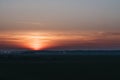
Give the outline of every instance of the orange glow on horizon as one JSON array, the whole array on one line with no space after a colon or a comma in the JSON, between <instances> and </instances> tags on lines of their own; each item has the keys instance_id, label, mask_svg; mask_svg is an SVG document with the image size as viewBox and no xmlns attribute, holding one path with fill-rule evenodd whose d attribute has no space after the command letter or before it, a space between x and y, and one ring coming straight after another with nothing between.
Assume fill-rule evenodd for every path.
<instances>
[{"instance_id":1,"label":"orange glow on horizon","mask_svg":"<svg viewBox=\"0 0 120 80\"><path fill-rule=\"evenodd\" d=\"M13 32L6 33L4 32L0 34L0 44L5 46L6 48L8 45L8 49L9 47L12 48L19 49L20 47L20 49L37 50L54 49L60 48L58 47L65 49L63 48L67 48L69 49L73 48L77 46L78 48L82 46L84 47L85 46L89 48L90 47L94 47L94 46L98 47L104 44L105 45L107 45L105 46L112 44L110 45L115 45L119 44L120 39L119 34L110 33L100 32L85 32L81 33L83 32L76 34L78 33L66 33L68 32L62 33L58 33L52 32L54 33L46 32L25 32L19 33L21 32L11 33ZM117 44L115 43L116 41L117 43ZM109 35L111 36L108 36Z\"/></svg>"}]
</instances>

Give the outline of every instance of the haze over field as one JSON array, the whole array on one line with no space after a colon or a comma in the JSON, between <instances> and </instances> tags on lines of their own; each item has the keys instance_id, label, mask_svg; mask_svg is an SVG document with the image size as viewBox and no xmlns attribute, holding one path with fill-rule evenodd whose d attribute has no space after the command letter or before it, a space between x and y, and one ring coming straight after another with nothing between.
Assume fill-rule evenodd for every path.
<instances>
[{"instance_id":1,"label":"haze over field","mask_svg":"<svg viewBox=\"0 0 120 80\"><path fill-rule=\"evenodd\" d=\"M31 49L36 50L41 49L39 50L48 49L61 50L65 49L69 50L74 49L120 49L120 8L120 0L0 0L0 49Z\"/></svg>"}]
</instances>

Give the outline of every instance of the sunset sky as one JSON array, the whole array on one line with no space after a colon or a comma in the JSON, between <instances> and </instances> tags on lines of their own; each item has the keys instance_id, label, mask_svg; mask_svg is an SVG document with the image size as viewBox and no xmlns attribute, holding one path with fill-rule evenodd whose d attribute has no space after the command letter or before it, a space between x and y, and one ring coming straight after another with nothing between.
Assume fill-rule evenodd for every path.
<instances>
[{"instance_id":1,"label":"sunset sky","mask_svg":"<svg viewBox=\"0 0 120 80\"><path fill-rule=\"evenodd\" d=\"M44 50L67 50L78 49L82 50L85 49L89 50L90 49L96 50L97 49L120 49L120 0L0 0L0 49L24 49L39 50L37 49Z\"/></svg>"}]
</instances>

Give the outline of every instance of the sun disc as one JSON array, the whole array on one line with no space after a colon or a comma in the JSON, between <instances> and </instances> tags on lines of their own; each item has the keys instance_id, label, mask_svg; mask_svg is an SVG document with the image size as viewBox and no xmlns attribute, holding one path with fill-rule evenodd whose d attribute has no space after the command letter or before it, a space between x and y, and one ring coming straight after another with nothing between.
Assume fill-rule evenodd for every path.
<instances>
[{"instance_id":1,"label":"sun disc","mask_svg":"<svg viewBox=\"0 0 120 80\"><path fill-rule=\"evenodd\" d=\"M38 43L33 43L35 44L31 44L31 48L34 50L40 50L42 46Z\"/></svg>"},{"instance_id":2,"label":"sun disc","mask_svg":"<svg viewBox=\"0 0 120 80\"><path fill-rule=\"evenodd\" d=\"M26 42L28 47L32 50L41 50L43 46L42 43L40 36L28 36L27 39L29 41Z\"/></svg>"}]
</instances>

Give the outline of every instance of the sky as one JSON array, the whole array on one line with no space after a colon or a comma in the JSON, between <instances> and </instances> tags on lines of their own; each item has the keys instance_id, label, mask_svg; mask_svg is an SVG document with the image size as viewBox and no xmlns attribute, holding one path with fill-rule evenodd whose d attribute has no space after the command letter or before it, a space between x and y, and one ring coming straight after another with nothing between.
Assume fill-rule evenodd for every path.
<instances>
[{"instance_id":1,"label":"sky","mask_svg":"<svg viewBox=\"0 0 120 80\"><path fill-rule=\"evenodd\" d=\"M35 49L33 50L42 49L52 49L57 50L86 49L120 49L120 4L120 0L0 0L0 49Z\"/></svg>"}]
</instances>

